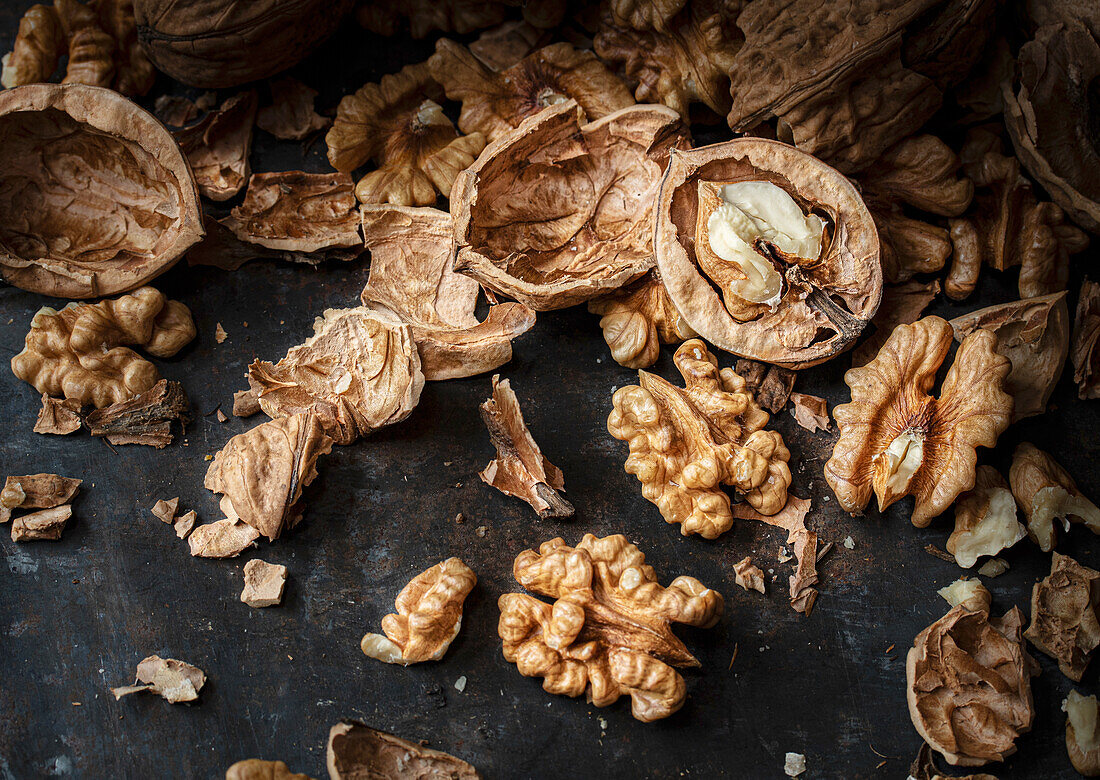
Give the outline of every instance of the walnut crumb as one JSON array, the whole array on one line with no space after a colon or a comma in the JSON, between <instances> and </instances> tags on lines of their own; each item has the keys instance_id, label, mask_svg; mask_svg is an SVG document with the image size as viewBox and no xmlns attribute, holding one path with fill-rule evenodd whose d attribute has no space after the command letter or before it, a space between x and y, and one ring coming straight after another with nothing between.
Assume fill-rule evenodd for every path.
<instances>
[{"instance_id":1,"label":"walnut crumb","mask_svg":"<svg viewBox=\"0 0 1100 780\"><path fill-rule=\"evenodd\" d=\"M218 344L223 343L226 339L228 335L219 321L216 325L215 334L215 339Z\"/></svg>"}]
</instances>

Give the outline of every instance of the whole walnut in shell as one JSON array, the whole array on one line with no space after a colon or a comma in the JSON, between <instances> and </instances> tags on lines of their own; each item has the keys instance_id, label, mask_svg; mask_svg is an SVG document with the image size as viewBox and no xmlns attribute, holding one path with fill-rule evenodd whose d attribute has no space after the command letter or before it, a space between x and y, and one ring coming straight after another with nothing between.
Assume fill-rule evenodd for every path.
<instances>
[{"instance_id":1,"label":"whole walnut in shell","mask_svg":"<svg viewBox=\"0 0 1100 780\"><path fill-rule=\"evenodd\" d=\"M34 84L0 92L0 167L6 172L0 182L0 277L12 285L46 295L78 299L111 295L137 288L170 268L203 234L197 189L188 164L170 133L149 113L112 90L75 84Z\"/></svg>"}]
</instances>

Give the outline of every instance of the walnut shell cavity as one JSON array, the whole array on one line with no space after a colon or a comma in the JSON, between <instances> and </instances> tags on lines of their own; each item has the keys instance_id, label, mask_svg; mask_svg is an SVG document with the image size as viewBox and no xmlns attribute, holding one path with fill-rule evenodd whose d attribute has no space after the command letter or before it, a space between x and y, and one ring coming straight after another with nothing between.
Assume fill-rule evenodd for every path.
<instances>
[{"instance_id":1,"label":"walnut shell cavity","mask_svg":"<svg viewBox=\"0 0 1100 780\"><path fill-rule=\"evenodd\" d=\"M1072 558L1053 552L1050 575L1033 586L1031 604L1032 622L1023 634L1037 649L1057 661L1060 671L1073 681L1080 682L1094 651L1100 644L1100 622L1097 617L1100 606L1100 572L1080 564Z\"/></svg>"},{"instance_id":2,"label":"walnut shell cavity","mask_svg":"<svg viewBox=\"0 0 1100 780\"><path fill-rule=\"evenodd\" d=\"M674 151L660 187L657 203L655 246L657 263L669 295L690 326L712 345L741 356L798 369L817 364L850 347L879 308L883 283L878 235L872 217L852 184L835 169L785 144L764 139L744 138L686 151ZM788 194L807 219L815 217L824 224L818 257L789 257L763 237L752 243L760 266L772 268L773 297L749 300L729 292L746 274L736 263L706 262L710 250L709 233L703 229L720 204L711 192L726 184L768 182Z\"/></svg>"},{"instance_id":3,"label":"walnut shell cavity","mask_svg":"<svg viewBox=\"0 0 1100 780\"><path fill-rule=\"evenodd\" d=\"M0 230L0 276L10 284L40 294L77 299L105 296L132 290L168 270L203 234L197 187L187 162L168 130L148 112L112 90L76 84L34 84L0 92Z\"/></svg>"},{"instance_id":4,"label":"walnut shell cavity","mask_svg":"<svg viewBox=\"0 0 1100 780\"><path fill-rule=\"evenodd\" d=\"M467 274L495 292L515 299L537 311L568 307L608 293L642 276L653 266L652 209L658 184L672 149L686 147L690 138L675 112L660 106L631 106L587 124L577 103L569 101L545 109L490 145L470 168L457 175L450 203L457 251L454 270Z\"/></svg>"}]
</instances>

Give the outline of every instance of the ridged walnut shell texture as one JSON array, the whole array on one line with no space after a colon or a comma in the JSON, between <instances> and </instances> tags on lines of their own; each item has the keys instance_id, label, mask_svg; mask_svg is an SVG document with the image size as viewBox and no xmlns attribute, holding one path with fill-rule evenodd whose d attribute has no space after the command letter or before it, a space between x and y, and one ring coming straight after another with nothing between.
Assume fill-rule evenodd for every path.
<instances>
[{"instance_id":1,"label":"ridged walnut shell texture","mask_svg":"<svg viewBox=\"0 0 1100 780\"><path fill-rule=\"evenodd\" d=\"M192 86L207 88L231 87L273 75L297 64L336 29L352 5L351 0L257 0L249 3L230 0L134 0L134 12L139 38L156 67L176 79Z\"/></svg>"},{"instance_id":2,"label":"ridged walnut shell texture","mask_svg":"<svg viewBox=\"0 0 1100 780\"><path fill-rule=\"evenodd\" d=\"M189 167L172 135L151 114L112 90L76 84L34 84L0 92L0 265L0 277L12 285L40 294L75 299L113 295L137 288L169 269L203 234L198 192Z\"/></svg>"}]
</instances>

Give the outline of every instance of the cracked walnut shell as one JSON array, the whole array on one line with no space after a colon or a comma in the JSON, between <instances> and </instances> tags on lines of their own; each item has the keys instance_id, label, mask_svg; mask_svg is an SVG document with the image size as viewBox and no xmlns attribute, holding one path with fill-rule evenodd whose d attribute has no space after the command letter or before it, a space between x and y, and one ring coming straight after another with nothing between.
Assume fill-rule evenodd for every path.
<instances>
[{"instance_id":1,"label":"cracked walnut shell","mask_svg":"<svg viewBox=\"0 0 1100 780\"><path fill-rule=\"evenodd\" d=\"M1014 401L1002 388L1011 363L995 351L996 335L981 328L964 339L936 398L928 394L952 344L952 327L940 317L926 317L910 325L898 325L875 358L862 367L850 369L843 377L851 390L852 402L835 407L833 414L841 434L825 467L825 477L845 512L860 513L875 494L880 512L908 494L916 497L911 519L914 526L923 527L948 508L958 495L974 486L977 446L992 447L1010 422Z\"/></svg>"},{"instance_id":2,"label":"cracked walnut shell","mask_svg":"<svg viewBox=\"0 0 1100 780\"><path fill-rule=\"evenodd\" d=\"M330 780L365 780L377 778L406 778L418 780L480 780L480 776L473 766L449 754L408 741L353 720L345 720L330 728L327 746L327 767Z\"/></svg>"},{"instance_id":3,"label":"cracked walnut shell","mask_svg":"<svg viewBox=\"0 0 1100 780\"><path fill-rule=\"evenodd\" d=\"M1078 397L1084 400L1100 398L1100 350L1097 345L1100 340L1100 284L1085 278L1081 285L1073 330L1072 359L1075 371L1074 379L1078 386Z\"/></svg>"},{"instance_id":4,"label":"cracked walnut shell","mask_svg":"<svg viewBox=\"0 0 1100 780\"><path fill-rule=\"evenodd\" d=\"M720 486L731 485L759 513L773 516L786 506L791 475L788 463L790 455L779 432L763 430L770 417L757 403L742 377L729 367L719 370L716 357L708 351L702 341L694 339L682 344L673 358L686 384L682 389L651 373L639 371L639 384L620 388L613 394L613 410L607 421L609 434L629 443L630 453L624 468L641 482L643 495L657 506L667 523L680 523L682 535L697 533L710 540L731 529L733 522L729 497Z\"/></svg>"},{"instance_id":5,"label":"cracked walnut shell","mask_svg":"<svg viewBox=\"0 0 1100 780\"><path fill-rule=\"evenodd\" d=\"M1100 622L1097 617L1100 606L1100 572L1081 565L1072 558L1054 552L1052 556L1051 573L1033 586L1031 605L1032 621L1024 635L1037 649L1056 660L1062 673L1075 682L1080 682L1091 658L1092 653L1100 643Z\"/></svg>"},{"instance_id":6,"label":"cracked walnut shell","mask_svg":"<svg viewBox=\"0 0 1100 780\"><path fill-rule=\"evenodd\" d=\"M555 599L552 605L528 594L508 593L499 598L501 615L498 628L506 661L515 662L521 675L542 677L546 692L576 697L584 693L597 708L609 705L623 695L630 695L632 715L643 723L667 717L682 707L686 697L686 685L674 668L700 665L670 628L674 622L706 628L715 625L723 610L722 596L691 577L679 576L666 588L659 585L653 568L645 564L645 556L621 534L600 539L588 533L574 549L559 538L543 543L538 551L526 550L516 558L513 569L516 580L528 591Z\"/></svg>"},{"instance_id":7,"label":"cracked walnut shell","mask_svg":"<svg viewBox=\"0 0 1100 780\"><path fill-rule=\"evenodd\" d=\"M0 92L0 167L6 172L0 183L0 277L10 284L45 295L80 299L112 295L137 288L170 268L203 234L197 189L189 166L172 136L151 114L113 91L76 84L35 84Z\"/></svg>"},{"instance_id":8,"label":"cracked walnut shell","mask_svg":"<svg viewBox=\"0 0 1100 780\"><path fill-rule=\"evenodd\" d=\"M461 629L463 603L478 581L475 573L457 557L452 557L417 575L404 587L395 600L397 613L386 615L381 622L385 635L369 633L360 641L363 654L381 661L404 665L441 659Z\"/></svg>"},{"instance_id":9,"label":"cracked walnut shell","mask_svg":"<svg viewBox=\"0 0 1100 780\"><path fill-rule=\"evenodd\" d=\"M1051 552L1056 542L1055 518L1061 519L1064 529L1068 531L1070 521L1081 522L1094 533L1100 534L1100 509L1080 492L1070 474L1046 452L1027 442L1021 442L1014 452L1009 474L1011 489L1026 518L1029 537L1037 543L1043 552Z\"/></svg>"}]
</instances>

